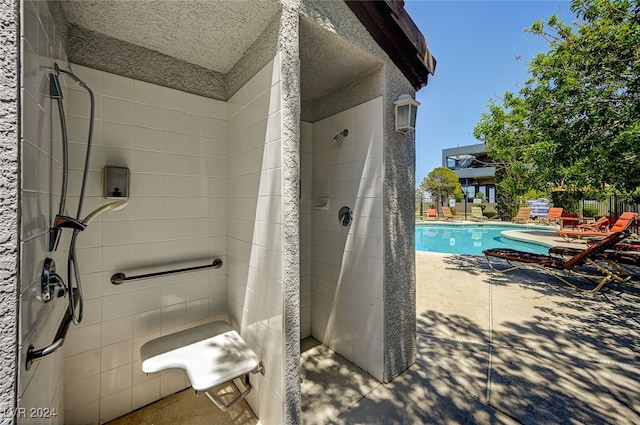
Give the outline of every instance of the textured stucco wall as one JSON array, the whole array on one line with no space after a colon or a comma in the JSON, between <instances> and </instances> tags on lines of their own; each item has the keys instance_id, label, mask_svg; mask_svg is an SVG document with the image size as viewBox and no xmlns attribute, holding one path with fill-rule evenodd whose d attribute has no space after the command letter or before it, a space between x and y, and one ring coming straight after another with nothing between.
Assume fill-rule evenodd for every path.
<instances>
[{"instance_id":1,"label":"textured stucco wall","mask_svg":"<svg viewBox=\"0 0 640 425\"><path fill-rule=\"evenodd\" d=\"M301 424L300 350L300 208L299 204L300 160L300 74L299 51L299 23L298 6L296 1L284 1L278 40L278 50L281 54L282 90L282 147L283 223L283 281L284 313L283 322L284 344L284 424L289 425Z\"/></svg>"},{"instance_id":2,"label":"textured stucco wall","mask_svg":"<svg viewBox=\"0 0 640 425\"><path fill-rule=\"evenodd\" d=\"M100 70L198 95L226 101L273 58L277 50L280 15L277 15L262 34L230 71L226 75L123 41L76 26L69 26L68 54L71 62Z\"/></svg>"},{"instance_id":3,"label":"textured stucco wall","mask_svg":"<svg viewBox=\"0 0 640 425\"><path fill-rule=\"evenodd\" d=\"M225 76L226 88L229 97L236 93L238 89L245 85L249 79L255 75L257 71L263 68L276 54L278 50L278 36L280 29L280 21L281 17L279 13L268 26L258 39L252 45L242 57Z\"/></svg>"},{"instance_id":4,"label":"textured stucco wall","mask_svg":"<svg viewBox=\"0 0 640 425\"><path fill-rule=\"evenodd\" d=\"M19 1L1 0L0 5L0 97L0 219L2 225L0 232L0 309L2 313L0 317L0 388L0 423L12 423L12 412L16 405L17 325L18 239L18 145L19 138L18 101L18 47Z\"/></svg>"},{"instance_id":5,"label":"textured stucco wall","mask_svg":"<svg viewBox=\"0 0 640 425\"><path fill-rule=\"evenodd\" d=\"M189 93L221 100L227 100L229 96L227 92L223 75L196 65L188 63L148 49L75 26L69 28L68 57L71 62L134 79L160 85Z\"/></svg>"},{"instance_id":6,"label":"textured stucco wall","mask_svg":"<svg viewBox=\"0 0 640 425\"><path fill-rule=\"evenodd\" d=\"M395 132L394 112L393 103L401 94L406 93L415 96L412 87L396 67L386 67L385 100L384 105L386 118L384 132L384 171L385 177L383 185L384 197L384 260L385 356L385 375L387 380L393 379L416 361L416 295L415 272L415 215L414 211L415 193L415 132L410 132L405 135Z\"/></svg>"},{"instance_id":7,"label":"textured stucco wall","mask_svg":"<svg viewBox=\"0 0 640 425\"><path fill-rule=\"evenodd\" d=\"M330 93L322 98L314 100L310 108L303 110L302 119L304 121L315 122L333 115L339 112L355 107L373 99L383 95L384 81L384 69L381 67L372 71L372 73L354 81L343 87Z\"/></svg>"},{"instance_id":8,"label":"textured stucco wall","mask_svg":"<svg viewBox=\"0 0 640 425\"><path fill-rule=\"evenodd\" d=\"M383 51L376 43L343 1L303 0L301 6L300 14L303 18L300 45L300 51L307 52L325 51L319 44L326 42L328 36L320 34L313 26L317 26L326 32L346 41L334 44L343 51L330 52L327 57L323 56L324 66L330 68L349 57L372 65L369 70L341 87L312 100L308 99L309 93L301 93L303 99L302 120L308 122L315 122L349 109L383 95L384 84ZM332 75L317 68L319 61L309 61L308 65L303 62L301 72L303 80L312 74L316 84L333 88Z\"/></svg>"}]
</instances>

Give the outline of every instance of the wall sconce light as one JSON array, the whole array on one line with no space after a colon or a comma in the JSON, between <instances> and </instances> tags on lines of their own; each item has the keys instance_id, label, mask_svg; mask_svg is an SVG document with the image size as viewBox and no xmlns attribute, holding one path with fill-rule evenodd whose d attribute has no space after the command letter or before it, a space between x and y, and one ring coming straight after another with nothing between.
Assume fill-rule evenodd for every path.
<instances>
[{"instance_id":1,"label":"wall sconce light","mask_svg":"<svg viewBox=\"0 0 640 425\"><path fill-rule=\"evenodd\" d=\"M420 103L407 94L403 94L399 96L398 100L394 102L395 112L395 130L403 134L411 130L415 129L417 109Z\"/></svg>"}]
</instances>

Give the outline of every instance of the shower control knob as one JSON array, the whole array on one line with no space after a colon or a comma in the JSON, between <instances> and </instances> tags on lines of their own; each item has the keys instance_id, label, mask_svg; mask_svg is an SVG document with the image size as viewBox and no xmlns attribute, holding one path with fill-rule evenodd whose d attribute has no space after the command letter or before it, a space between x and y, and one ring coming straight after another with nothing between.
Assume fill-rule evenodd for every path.
<instances>
[{"instance_id":1,"label":"shower control knob","mask_svg":"<svg viewBox=\"0 0 640 425\"><path fill-rule=\"evenodd\" d=\"M42 298L43 302L47 303L51 301L53 293L57 287L57 292L55 295L58 297L63 297L66 293L66 286L60 275L55 272L55 261L50 258L46 258L43 267L41 278L41 284Z\"/></svg>"},{"instance_id":2,"label":"shower control knob","mask_svg":"<svg viewBox=\"0 0 640 425\"><path fill-rule=\"evenodd\" d=\"M353 218L353 214L352 210L348 207L347 206L343 206L339 211L338 217L340 222L342 226L348 227L351 223Z\"/></svg>"}]
</instances>

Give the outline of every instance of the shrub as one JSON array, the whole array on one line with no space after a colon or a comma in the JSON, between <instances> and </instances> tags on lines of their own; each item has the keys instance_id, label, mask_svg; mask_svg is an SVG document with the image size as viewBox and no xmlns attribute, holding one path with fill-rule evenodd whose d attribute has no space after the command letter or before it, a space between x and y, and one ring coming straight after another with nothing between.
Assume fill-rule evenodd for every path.
<instances>
[{"instance_id":1,"label":"shrub","mask_svg":"<svg viewBox=\"0 0 640 425\"><path fill-rule=\"evenodd\" d=\"M595 206L585 206L583 209L583 217L590 217L595 218L599 213L599 209Z\"/></svg>"},{"instance_id":2,"label":"shrub","mask_svg":"<svg viewBox=\"0 0 640 425\"><path fill-rule=\"evenodd\" d=\"M498 215L498 213L497 212L492 210L493 211L485 211L484 210L483 215L491 219Z\"/></svg>"}]
</instances>

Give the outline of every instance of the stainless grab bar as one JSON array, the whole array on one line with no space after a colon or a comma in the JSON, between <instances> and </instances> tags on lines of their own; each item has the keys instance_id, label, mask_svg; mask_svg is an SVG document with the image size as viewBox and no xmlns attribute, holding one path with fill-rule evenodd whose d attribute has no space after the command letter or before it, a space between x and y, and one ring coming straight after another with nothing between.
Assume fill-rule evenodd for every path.
<instances>
[{"instance_id":1,"label":"stainless grab bar","mask_svg":"<svg viewBox=\"0 0 640 425\"><path fill-rule=\"evenodd\" d=\"M26 370L30 369L34 361L38 360L57 351L62 347L72 320L72 317L70 307L68 307L62 321L59 326L53 341L50 345L42 349L36 350L33 344L29 345L26 357ZM75 287L72 292L73 294L74 303L77 303L78 295Z\"/></svg>"},{"instance_id":2,"label":"stainless grab bar","mask_svg":"<svg viewBox=\"0 0 640 425\"><path fill-rule=\"evenodd\" d=\"M223 261L218 258L213 260L212 264L202 266L198 266L186 268L167 271L145 274L134 276L128 277L123 273L116 273L111 276L111 284L118 285L128 281L146 279L167 275L188 272L202 269L211 268L219 268L223 265Z\"/></svg>"}]
</instances>

